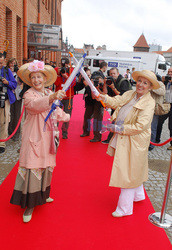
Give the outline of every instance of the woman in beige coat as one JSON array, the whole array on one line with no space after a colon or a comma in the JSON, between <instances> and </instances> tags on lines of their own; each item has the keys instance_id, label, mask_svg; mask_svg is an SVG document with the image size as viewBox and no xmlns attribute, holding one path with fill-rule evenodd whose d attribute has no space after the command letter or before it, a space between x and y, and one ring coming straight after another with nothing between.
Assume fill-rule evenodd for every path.
<instances>
[{"instance_id":1,"label":"woman in beige coat","mask_svg":"<svg viewBox=\"0 0 172 250\"><path fill-rule=\"evenodd\" d=\"M22 137L22 143L20 151L19 167L13 194L10 202L13 204L18 205L26 209L23 215L23 221L28 223L31 219L33 210L35 206L44 204L47 202L51 202L54 200L49 197L53 169L56 165L56 153L59 141L59 132L57 126L57 122L62 121L66 122L70 120L70 115L65 113L62 109L58 108L54 111L52 113L46 124L46 129L44 126L44 121L51 108L53 101L57 99L62 100L65 96L65 92L61 90L55 93L45 88L51 85L55 82L57 75L54 69L50 66L36 60L33 62L22 65L18 72L19 77L28 85L32 87L24 94L24 103L26 111L26 118L23 126Z\"/></svg>"},{"instance_id":2,"label":"woman in beige coat","mask_svg":"<svg viewBox=\"0 0 172 250\"><path fill-rule=\"evenodd\" d=\"M110 97L107 95L102 95L97 99L105 102L106 106L116 110L111 118L116 124L111 124L106 128L115 134L114 135L109 144L108 151L109 156L114 156L112 171L110 182L110 186L119 187L121 188L121 192L116 210L111 214L115 217L119 217L133 214L133 202L145 199L143 184L148 178L148 149L150 141L151 131L151 122L154 114L155 102L150 93L150 89L159 89L159 84L154 73L148 70L136 71L131 75L136 82L136 91L133 90L125 92L122 96Z\"/></svg>"}]
</instances>

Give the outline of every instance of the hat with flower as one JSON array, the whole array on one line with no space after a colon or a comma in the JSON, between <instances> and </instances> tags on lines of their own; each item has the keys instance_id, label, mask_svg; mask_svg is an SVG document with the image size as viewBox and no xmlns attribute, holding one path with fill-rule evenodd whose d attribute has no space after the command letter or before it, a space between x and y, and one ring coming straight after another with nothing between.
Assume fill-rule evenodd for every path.
<instances>
[{"instance_id":1,"label":"hat with flower","mask_svg":"<svg viewBox=\"0 0 172 250\"><path fill-rule=\"evenodd\" d=\"M42 61L34 60L33 62L22 65L19 69L17 73L19 77L20 77L23 82L30 86L32 86L30 76L31 73L35 72L39 72L43 73L46 77L45 87L47 87L51 85L56 81L57 75L57 74L53 67L49 65L44 65L44 62Z\"/></svg>"}]
</instances>

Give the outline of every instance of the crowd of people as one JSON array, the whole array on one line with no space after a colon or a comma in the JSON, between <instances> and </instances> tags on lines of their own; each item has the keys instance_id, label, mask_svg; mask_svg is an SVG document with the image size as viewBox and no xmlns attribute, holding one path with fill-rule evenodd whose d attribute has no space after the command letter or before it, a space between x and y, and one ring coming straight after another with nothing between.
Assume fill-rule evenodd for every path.
<instances>
[{"instance_id":1,"label":"crowd of people","mask_svg":"<svg viewBox=\"0 0 172 250\"><path fill-rule=\"evenodd\" d=\"M85 111L83 121L83 132L79 137L86 137L90 135L91 127L91 119L93 119L93 133L94 137L89 141L93 143L101 142L102 134L103 119L104 107L100 101L105 103L106 108L111 108L111 123L105 127L109 132L106 140L102 141L105 144L109 144L107 153L114 158L110 186L121 187L121 192L116 209L112 214L115 218L133 214L133 202L145 199L143 183L148 177L148 150L152 151L153 147L150 143L150 137L152 142L160 142L162 127L164 122L168 117L169 121L170 138L172 135L172 68L169 68L168 75L161 79L161 77L148 70L136 71L133 67L131 76L128 68L125 75L122 76L116 67L107 70L108 66L106 62L101 62L99 70L91 73L89 67L85 67L84 70L100 94L99 97L94 96L89 86L84 78L80 74L76 76L66 93L62 89L73 69L68 58L62 58L61 63L61 67L53 67L46 59L45 62L31 59L25 64L18 68L16 58L10 58L6 64L4 54L0 54L0 138L4 139L14 131L21 113L22 102L24 102L26 111L24 124L22 130L22 142L20 152L19 168L13 193L10 203L18 205L26 209L23 215L23 221L28 223L31 219L34 207L54 200L50 196L51 177L55 166L57 148L59 144L59 132L58 127L59 121L63 121L62 130L62 138L67 140L70 135L68 134L69 122L72 113L74 96L79 91L84 89ZM51 115L47 123L48 128L43 134L44 120L54 100L60 100L61 104ZM163 112L158 112L163 105L165 100L170 108ZM20 140L20 127L13 138L13 140ZM0 153L5 152L5 142L0 142ZM172 141L171 145L168 149L172 150ZM136 84L133 89L132 84Z\"/></svg>"}]
</instances>

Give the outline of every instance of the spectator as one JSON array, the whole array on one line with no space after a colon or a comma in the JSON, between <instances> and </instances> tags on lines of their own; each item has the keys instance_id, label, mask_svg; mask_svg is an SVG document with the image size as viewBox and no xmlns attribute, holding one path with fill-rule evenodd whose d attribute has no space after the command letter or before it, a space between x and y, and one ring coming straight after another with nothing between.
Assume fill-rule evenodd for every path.
<instances>
[{"instance_id":1,"label":"spectator","mask_svg":"<svg viewBox=\"0 0 172 250\"><path fill-rule=\"evenodd\" d=\"M159 144L160 141L162 130L163 125L166 119L168 118L168 126L170 133L170 137L172 137L172 68L171 66L168 70L168 73L165 79L163 79L166 88L165 101L169 103L170 103L171 107L169 113L164 115L159 116L158 121L157 131L156 138L156 142L158 142ZM170 142L171 146L170 146L166 149L171 150L172 150L172 145L172 141Z\"/></svg>"},{"instance_id":2,"label":"spectator","mask_svg":"<svg viewBox=\"0 0 172 250\"><path fill-rule=\"evenodd\" d=\"M134 83L135 85L136 83L133 78L132 75L132 74L135 70L135 66L134 68L133 66L131 74L130 82L133 87Z\"/></svg>"},{"instance_id":3,"label":"spectator","mask_svg":"<svg viewBox=\"0 0 172 250\"><path fill-rule=\"evenodd\" d=\"M0 138L2 139L6 139L8 136L8 128L10 120L10 105L14 103L16 99L14 94L13 92L16 88L17 87L17 83L10 69L4 67L5 63L4 55L1 53L0 54L0 74L1 78L0 85L1 85L0 90ZM5 142L0 142L0 153L6 152L5 151Z\"/></svg>"},{"instance_id":4,"label":"spectator","mask_svg":"<svg viewBox=\"0 0 172 250\"><path fill-rule=\"evenodd\" d=\"M107 68L107 64L104 60L103 62L101 62L99 67L100 67L98 71L93 72L92 77L93 78L98 77L96 76L101 76L101 78L105 79L105 77L104 73L106 72Z\"/></svg>"},{"instance_id":5,"label":"spectator","mask_svg":"<svg viewBox=\"0 0 172 250\"><path fill-rule=\"evenodd\" d=\"M160 87L157 89L153 89L151 90L151 94L153 98L155 101L155 107L158 104L163 104L165 92L165 86L163 82L160 80L162 80L160 76L158 75L157 74L157 79L159 82ZM151 125L151 142L156 142L156 137L158 121L159 116L154 113L153 119ZM150 144L149 149L149 151L153 150L154 146L155 145Z\"/></svg>"},{"instance_id":6,"label":"spectator","mask_svg":"<svg viewBox=\"0 0 172 250\"><path fill-rule=\"evenodd\" d=\"M55 68L54 63L53 61L50 61L50 67L51 65L54 69Z\"/></svg>"},{"instance_id":7,"label":"spectator","mask_svg":"<svg viewBox=\"0 0 172 250\"><path fill-rule=\"evenodd\" d=\"M45 65L50 65L49 60L48 58L45 58Z\"/></svg>"},{"instance_id":8,"label":"spectator","mask_svg":"<svg viewBox=\"0 0 172 250\"><path fill-rule=\"evenodd\" d=\"M93 116L94 119L94 109L95 99L92 98L91 91L90 87L87 84L85 80L85 78L84 80L80 74L79 79L79 81L77 83L75 87L75 91L79 91L85 88L84 96L85 104L84 122L83 123L83 133L79 136L81 137L85 137L90 135L90 133L91 127L90 122ZM85 71L89 78L91 78L91 73L90 69L86 68L84 68Z\"/></svg>"},{"instance_id":9,"label":"spectator","mask_svg":"<svg viewBox=\"0 0 172 250\"><path fill-rule=\"evenodd\" d=\"M56 61L54 61L53 63L54 69L56 66Z\"/></svg>"},{"instance_id":10,"label":"spectator","mask_svg":"<svg viewBox=\"0 0 172 250\"><path fill-rule=\"evenodd\" d=\"M100 142L101 140L102 135L100 132L102 128L102 124L104 108L101 103L96 100L95 100L93 104L94 104L92 111L93 111L93 132L94 136L93 139L90 140L90 142ZM95 73L95 72L93 73L94 77L92 75L91 77L94 83L94 85L101 94L107 94L107 91L106 82L99 73L97 77ZM95 99L95 98L92 94L92 98ZM89 119L88 121L88 125L90 123Z\"/></svg>"},{"instance_id":11,"label":"spectator","mask_svg":"<svg viewBox=\"0 0 172 250\"><path fill-rule=\"evenodd\" d=\"M15 129L17 125L21 114L21 110L22 100L20 96L19 95L21 91L21 84L22 84L17 76L17 74L16 72L18 69L17 63L15 58L10 58L7 63L7 67L11 70L14 77L17 82L17 86L14 93L16 98L16 100L12 105L11 103L10 109L11 119L9 125L8 131L10 135L12 134ZM20 125L18 129L18 130L12 138L15 141L19 140L20 132Z\"/></svg>"},{"instance_id":12,"label":"spectator","mask_svg":"<svg viewBox=\"0 0 172 250\"><path fill-rule=\"evenodd\" d=\"M57 66L55 69L57 74L57 79L54 84L55 84L55 91L61 90L62 89L70 74L70 70L72 73L73 69L70 69L69 60L68 58L62 58L61 63L62 66L60 70ZM66 92L66 96L61 102L64 112L71 115L72 113L73 103L74 91L74 87L76 83L76 82L75 78L74 80L70 87ZM64 139L68 139L68 134L69 122L64 122L62 126L62 138Z\"/></svg>"},{"instance_id":13,"label":"spectator","mask_svg":"<svg viewBox=\"0 0 172 250\"><path fill-rule=\"evenodd\" d=\"M124 78L128 79L130 81L131 78L130 69L127 69L125 75L124 73Z\"/></svg>"},{"instance_id":14,"label":"spectator","mask_svg":"<svg viewBox=\"0 0 172 250\"><path fill-rule=\"evenodd\" d=\"M131 86L129 82L129 81L120 74L119 73L119 72L118 68L114 67L113 70L113 77L115 81L115 87L117 91L116 90L116 94L119 93L117 94L121 95L127 91L133 88Z\"/></svg>"},{"instance_id":15,"label":"spectator","mask_svg":"<svg viewBox=\"0 0 172 250\"><path fill-rule=\"evenodd\" d=\"M113 82L108 87L107 85L108 95L112 97L113 97L117 95L122 95L122 94L130 89L129 82L119 74L118 69L114 67L109 70L109 76L113 78ZM113 135L113 132L110 132L108 135L107 139L101 142L104 144L108 144L110 141ZM112 108L111 115L113 115L114 110Z\"/></svg>"},{"instance_id":16,"label":"spectator","mask_svg":"<svg viewBox=\"0 0 172 250\"><path fill-rule=\"evenodd\" d=\"M19 81L23 83L23 87L19 95L21 98L22 100L24 93L31 87L25 83L19 78ZM26 61L29 63L34 61L34 58L30 58Z\"/></svg>"}]
</instances>

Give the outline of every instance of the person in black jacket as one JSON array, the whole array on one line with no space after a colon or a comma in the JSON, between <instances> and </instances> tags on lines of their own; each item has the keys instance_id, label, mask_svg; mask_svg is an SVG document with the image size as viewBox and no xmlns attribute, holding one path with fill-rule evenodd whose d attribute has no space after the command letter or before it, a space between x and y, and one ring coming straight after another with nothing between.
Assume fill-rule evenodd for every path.
<instances>
[{"instance_id":1,"label":"person in black jacket","mask_svg":"<svg viewBox=\"0 0 172 250\"><path fill-rule=\"evenodd\" d=\"M85 86L84 100L85 98L85 110L83 126L83 133L79 136L81 137L85 137L90 135L91 125L91 120L93 117L93 130L94 138L89 141L92 142L97 142L101 141L101 135L100 133L102 126L103 113L104 109L100 102L94 99L92 95L90 87L89 87L84 79L83 79L80 74L79 79L79 80L75 87L75 91L79 91L83 89ZM92 80L94 83L97 89L100 93L108 93L106 92L107 90L104 81L100 74L95 74L95 75ZM90 79L91 78L92 78L90 70L86 67L85 70Z\"/></svg>"},{"instance_id":2,"label":"person in black jacket","mask_svg":"<svg viewBox=\"0 0 172 250\"><path fill-rule=\"evenodd\" d=\"M85 104L84 123L83 121L83 134L80 135L80 137L82 137L89 136L90 132L90 124L91 118L93 114L94 110L94 106L95 100L92 98L91 91L90 87L86 84L86 81L82 78L81 74L77 83L74 88L75 92L78 91L83 90L81 89L85 88L84 96ZM86 68L84 68L84 69L87 74L90 79L91 77L91 73L90 69Z\"/></svg>"},{"instance_id":3,"label":"person in black jacket","mask_svg":"<svg viewBox=\"0 0 172 250\"><path fill-rule=\"evenodd\" d=\"M108 95L112 97L118 95L122 95L122 94L132 88L128 80L122 76L119 72L118 68L114 68L116 67L109 69L109 76L113 78L113 80L114 80L112 84L107 86L108 94ZM106 140L102 141L103 144L108 144L114 133L110 132ZM113 114L114 110L112 110L111 115Z\"/></svg>"}]
</instances>

